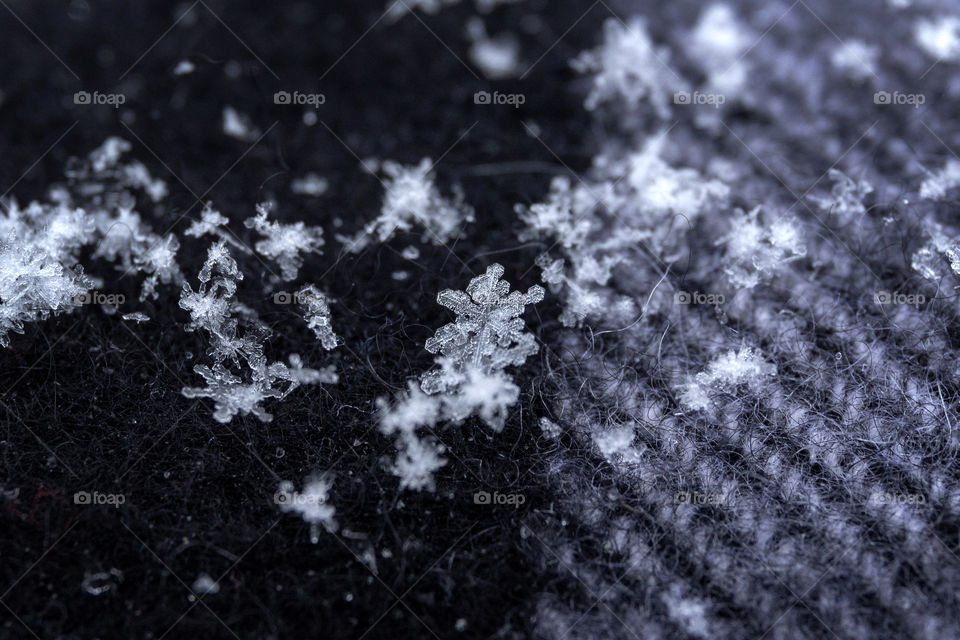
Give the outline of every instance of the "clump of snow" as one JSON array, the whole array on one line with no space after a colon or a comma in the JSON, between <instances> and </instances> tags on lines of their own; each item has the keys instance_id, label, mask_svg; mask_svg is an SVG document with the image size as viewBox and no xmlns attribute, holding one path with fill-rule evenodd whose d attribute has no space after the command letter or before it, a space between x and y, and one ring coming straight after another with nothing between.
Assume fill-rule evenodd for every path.
<instances>
[{"instance_id":1,"label":"clump of snow","mask_svg":"<svg viewBox=\"0 0 960 640\"><path fill-rule=\"evenodd\" d=\"M849 39L838 45L831 54L830 61L833 67L856 81L863 81L873 77L877 77L877 62L880 51L879 47L871 45L856 39Z\"/></svg>"},{"instance_id":2,"label":"clump of snow","mask_svg":"<svg viewBox=\"0 0 960 640\"><path fill-rule=\"evenodd\" d=\"M704 10L690 36L688 50L690 57L700 65L708 75L705 90L731 97L742 92L748 80L749 70L742 57L756 41L756 35L750 32L737 18L733 10L727 4L712 4Z\"/></svg>"},{"instance_id":3,"label":"clump of snow","mask_svg":"<svg viewBox=\"0 0 960 640\"><path fill-rule=\"evenodd\" d=\"M946 162L943 168L935 172L922 182L920 193L921 198L932 200L941 200L945 198L948 191L960 186L960 160L953 158L949 158Z\"/></svg>"},{"instance_id":4,"label":"clump of snow","mask_svg":"<svg viewBox=\"0 0 960 640\"><path fill-rule=\"evenodd\" d=\"M780 269L785 264L806 254L802 233L795 221L790 218L778 218L768 225L764 225L758 218L761 208L757 207L748 212L736 208L729 233L717 241L717 245L723 245L726 250L724 258L724 271L733 285L742 288L750 288L754 287Z\"/></svg>"},{"instance_id":5,"label":"clump of snow","mask_svg":"<svg viewBox=\"0 0 960 640\"><path fill-rule=\"evenodd\" d=\"M765 379L776 374L776 366L763 360L760 354L754 353L750 348L744 347L738 352L731 351L720 355L710 362L703 371L689 378L681 390L680 401L683 406L692 410L705 410L714 406L713 396L718 393L733 393L741 384L756 392Z\"/></svg>"},{"instance_id":6,"label":"clump of snow","mask_svg":"<svg viewBox=\"0 0 960 640\"><path fill-rule=\"evenodd\" d=\"M942 16L936 19L930 20L923 19L917 22L914 28L914 38L918 45L930 56L938 60L951 61L951 62L960 61L960 18L953 16Z\"/></svg>"},{"instance_id":7,"label":"clump of snow","mask_svg":"<svg viewBox=\"0 0 960 640\"><path fill-rule=\"evenodd\" d=\"M830 197L809 196L809 200L816 205L823 211L835 215L842 221L849 221L866 213L865 198L873 192L873 186L865 180L856 181L837 169L829 169L828 176L833 182Z\"/></svg>"}]
</instances>

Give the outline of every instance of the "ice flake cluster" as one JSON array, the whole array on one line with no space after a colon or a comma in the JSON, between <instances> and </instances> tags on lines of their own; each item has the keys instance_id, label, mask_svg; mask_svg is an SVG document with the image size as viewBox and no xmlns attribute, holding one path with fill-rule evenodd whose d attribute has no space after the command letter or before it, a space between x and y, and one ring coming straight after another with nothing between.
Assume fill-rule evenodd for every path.
<instances>
[{"instance_id":1,"label":"ice flake cluster","mask_svg":"<svg viewBox=\"0 0 960 640\"><path fill-rule=\"evenodd\" d=\"M299 270L303 265L303 259L300 254L320 254L324 243L322 227L308 227L301 221L291 224L284 224L267 219L273 204L261 203L256 206L257 215L246 220L243 225L255 231L264 238L256 242L255 248L258 253L278 263L283 281L290 281L297 279Z\"/></svg>"},{"instance_id":2,"label":"ice flake cluster","mask_svg":"<svg viewBox=\"0 0 960 640\"><path fill-rule=\"evenodd\" d=\"M79 262L81 251L92 247L91 259L113 262L119 274L141 273L146 276L141 286L140 301L157 297L159 284L180 283L182 275L176 260L179 243L175 235L158 236L135 210L137 192L144 194L155 204L167 195L166 184L152 177L140 162L121 163L122 156L131 146L121 138L109 138L85 159L71 159L66 172L67 182L50 187L48 202L32 202L22 209L14 199L2 204L0 215L0 345L9 347L9 332L23 333L23 324L79 308L78 297L101 285L103 280L88 276Z\"/></svg>"},{"instance_id":3,"label":"ice flake cluster","mask_svg":"<svg viewBox=\"0 0 960 640\"><path fill-rule=\"evenodd\" d=\"M214 418L220 422L228 422L237 415L253 414L266 423L273 418L262 406L263 401L270 398L282 399L302 384L337 383L338 378L332 367L321 370L304 368L299 354L290 354L287 365L280 362L269 363L264 353L264 342L272 333L251 311L244 308L236 301L237 283L244 278L223 241L211 245L207 259L198 276L201 285L195 292L188 282L184 282L179 306L190 313L190 321L186 327L188 331L203 331L208 334L211 344L208 352L213 365L199 364L194 369L207 383L207 387L185 387L181 392L188 398L207 397L215 402ZM242 371L239 375L228 368L229 364Z\"/></svg>"},{"instance_id":4,"label":"ice flake cluster","mask_svg":"<svg viewBox=\"0 0 960 640\"><path fill-rule=\"evenodd\" d=\"M491 264L485 273L472 279L465 291L444 290L438 296L438 302L456 313L456 321L442 327L426 343L426 350L439 356L436 361L439 367L422 375L418 385L411 380L408 391L396 398L392 406L381 398L381 432L397 437L399 454L392 467L402 487L417 490L433 488L433 473L445 464L442 446L432 437L432 430L440 422L459 423L475 415L496 432L502 429L509 409L519 398L519 389L504 369L521 364L539 349L533 335L528 333L520 316L527 305L542 301L544 290L535 284L527 293L510 292L508 282L501 280L505 270L498 264ZM417 433L426 429L431 435L424 437Z\"/></svg>"},{"instance_id":5,"label":"ice flake cluster","mask_svg":"<svg viewBox=\"0 0 960 640\"><path fill-rule=\"evenodd\" d=\"M766 226L759 220L760 206L746 212L740 209L735 210L730 232L716 242L725 247L724 272L734 286L741 288L753 288L777 271L786 263L806 254L802 233L795 221L789 218L777 218Z\"/></svg>"}]
</instances>

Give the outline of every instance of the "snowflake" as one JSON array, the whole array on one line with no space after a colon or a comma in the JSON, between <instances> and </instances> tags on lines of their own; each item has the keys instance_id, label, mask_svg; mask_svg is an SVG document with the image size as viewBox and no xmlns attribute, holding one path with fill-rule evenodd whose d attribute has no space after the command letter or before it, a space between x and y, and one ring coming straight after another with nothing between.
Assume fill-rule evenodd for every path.
<instances>
[{"instance_id":1,"label":"snowflake","mask_svg":"<svg viewBox=\"0 0 960 640\"><path fill-rule=\"evenodd\" d=\"M303 520L311 525L311 540L315 545L319 539L319 529L321 525L329 533L335 533L338 527L335 517L336 510L329 502L329 492L333 485L333 479L328 475L309 478L305 481L302 491L296 492L292 482L286 481L281 482L274 499L283 512L293 512L299 514Z\"/></svg>"},{"instance_id":2,"label":"snowflake","mask_svg":"<svg viewBox=\"0 0 960 640\"><path fill-rule=\"evenodd\" d=\"M438 246L444 245L466 224L474 221L473 209L464 204L462 193L456 189L452 200L443 197L436 186L431 160L425 157L418 165L404 166L392 161L383 162L382 170L385 178L385 193L380 215L368 224L354 237L339 237L341 241L348 245L348 251L358 252L369 244L372 238L383 244L397 233L410 231L416 222L426 231L422 239Z\"/></svg>"},{"instance_id":3,"label":"snowflake","mask_svg":"<svg viewBox=\"0 0 960 640\"><path fill-rule=\"evenodd\" d=\"M426 343L427 352L444 355L450 366L424 375L421 386L428 393L442 392L457 385L458 377L470 371L478 371L485 374L501 371L508 366L520 364L539 349L533 335L526 332L523 321L519 316L523 313L525 305L540 302L545 294L542 287L533 285L525 295L517 291L510 293L508 283L500 279L505 270L500 264L491 264L485 273L471 280L465 292L448 289L441 292L437 299L440 304L452 310L456 314L457 320L440 328Z\"/></svg>"},{"instance_id":4,"label":"snowflake","mask_svg":"<svg viewBox=\"0 0 960 640\"><path fill-rule=\"evenodd\" d=\"M332 329L330 312L326 297L313 285L308 285L296 292L296 298L303 311L304 317L308 326L314 333L325 349L329 350L335 348L337 344L337 337Z\"/></svg>"},{"instance_id":5,"label":"snowflake","mask_svg":"<svg viewBox=\"0 0 960 640\"><path fill-rule=\"evenodd\" d=\"M288 281L296 279L304 261L299 253L322 253L321 248L324 244L322 227L306 227L303 222L286 225L267 219L272 205L265 203L257 204L257 216L248 219L243 223L246 227L255 229L264 238L255 244L256 251L265 256L276 261L281 269L282 279Z\"/></svg>"},{"instance_id":6,"label":"snowflake","mask_svg":"<svg viewBox=\"0 0 960 640\"><path fill-rule=\"evenodd\" d=\"M574 69L581 73L593 73L593 86L584 106L591 111L602 103L618 98L623 100L630 106L634 106L644 99L649 99L657 115L662 118L670 117L669 102L672 92L671 88L678 80L666 65L668 54L666 48L656 48L648 34L643 19L633 19L627 24L611 17L604 24L604 41L602 46L594 50L584 52L571 63Z\"/></svg>"}]
</instances>

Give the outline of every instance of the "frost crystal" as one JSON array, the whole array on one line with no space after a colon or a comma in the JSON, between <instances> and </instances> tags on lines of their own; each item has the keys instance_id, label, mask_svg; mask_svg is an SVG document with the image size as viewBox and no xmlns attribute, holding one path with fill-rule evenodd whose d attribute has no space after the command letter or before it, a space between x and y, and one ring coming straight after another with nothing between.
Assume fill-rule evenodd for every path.
<instances>
[{"instance_id":1,"label":"frost crystal","mask_svg":"<svg viewBox=\"0 0 960 640\"><path fill-rule=\"evenodd\" d=\"M776 374L776 366L766 362L749 348L744 347L737 353L730 351L717 357L709 363L705 370L688 379L682 390L680 400L682 405L693 410L703 410L711 408L714 404L711 396L716 393L733 393L739 385L745 385L752 391L756 392L765 378Z\"/></svg>"},{"instance_id":2,"label":"frost crystal","mask_svg":"<svg viewBox=\"0 0 960 640\"><path fill-rule=\"evenodd\" d=\"M292 482L286 481L281 482L277 492L274 497L275 501L283 512L291 512L299 514L304 520L311 525L311 541L317 544L319 537L319 526L331 533L335 533L338 527L335 517L335 508L329 504L329 492L333 484L332 478L328 476L307 478L302 491L296 492Z\"/></svg>"},{"instance_id":3,"label":"frost crystal","mask_svg":"<svg viewBox=\"0 0 960 640\"><path fill-rule=\"evenodd\" d=\"M239 332L240 321L232 315L242 307L235 300L237 282L244 277L224 244L220 242L210 247L207 259L198 276L201 283L196 293L185 281L179 306L189 312L191 319L186 328L190 331L203 330L209 334L212 343L208 352L213 360L213 366L197 365L194 370L206 380L207 387L186 387L181 391L187 398L208 397L215 401L214 419L228 423L234 416L251 413L268 423L273 417L261 407L261 402L269 398L282 399L302 384L335 383L338 378L332 367L319 371L303 367L298 354L288 356L289 366L278 361L268 365L262 342L271 334L251 310L243 314L246 331L242 336ZM236 367L250 369L243 378L225 367L226 360ZM273 385L281 382L288 382L284 390Z\"/></svg>"},{"instance_id":4,"label":"frost crystal","mask_svg":"<svg viewBox=\"0 0 960 640\"><path fill-rule=\"evenodd\" d=\"M280 267L283 280L290 281L296 279L304 261L299 253L322 253L321 248L324 244L322 227L306 227L302 221L287 225L267 219L272 205L268 203L257 204L257 216L248 219L243 223L246 227L255 229L264 238L255 244L256 251L266 257L275 260Z\"/></svg>"},{"instance_id":5,"label":"frost crystal","mask_svg":"<svg viewBox=\"0 0 960 640\"><path fill-rule=\"evenodd\" d=\"M422 240L441 246L454 237L464 224L474 222L473 209L464 203L462 194L456 189L452 200L445 199L435 185L431 159L425 157L418 165L404 166L392 161L383 162L382 170L385 178L385 193L380 215L368 224L354 237L339 237L341 241L348 245L348 251L358 252L369 244L372 239L382 243L390 239L397 231L406 232L412 229L415 222L426 230Z\"/></svg>"},{"instance_id":6,"label":"frost crystal","mask_svg":"<svg viewBox=\"0 0 960 640\"><path fill-rule=\"evenodd\" d=\"M314 285L308 285L297 291L296 298L302 310L308 326L314 333L325 349L329 350L335 348L337 344L337 335L332 331L330 311L326 298Z\"/></svg>"},{"instance_id":7,"label":"frost crystal","mask_svg":"<svg viewBox=\"0 0 960 640\"><path fill-rule=\"evenodd\" d=\"M384 399L378 401L381 411L381 430L384 435L397 435L399 455L391 470L400 478L401 487L419 490L433 488L433 473L444 465L443 447L432 438L418 436L418 430L430 430L440 422L459 423L475 415L497 432L503 428L508 410L519 398L519 388L503 370L509 366L519 365L538 350L534 337L526 331L521 315L526 305L541 301L545 291L535 284L526 294L509 291L509 284L500 279L505 270L498 263L488 266L486 273L471 280L465 292L446 290L438 294L438 302L456 312L456 322L443 326L426 344L427 351L441 354L437 359L438 368L422 375L419 387L411 381L407 392L398 397L391 408Z\"/></svg>"},{"instance_id":8,"label":"frost crystal","mask_svg":"<svg viewBox=\"0 0 960 640\"><path fill-rule=\"evenodd\" d=\"M665 64L669 54L665 48L656 48L648 35L644 20L634 19L627 25L612 17L604 22L604 44L597 49L584 52L571 63L575 70L582 73L593 73L593 87L585 103L586 108L592 110L602 103L618 98L622 99L630 106L634 106L644 99L649 99L659 117L669 118L669 101L672 95L671 86L677 83L677 79Z\"/></svg>"},{"instance_id":9,"label":"frost crystal","mask_svg":"<svg viewBox=\"0 0 960 640\"><path fill-rule=\"evenodd\" d=\"M787 262L805 255L806 249L802 241L802 234L792 219L784 218L778 219L768 226L763 226L757 219L761 208L757 207L747 213L740 209L735 210L735 220L729 233L717 241L717 245L726 245L725 263L724 270L733 285L743 288L752 288Z\"/></svg>"}]
</instances>

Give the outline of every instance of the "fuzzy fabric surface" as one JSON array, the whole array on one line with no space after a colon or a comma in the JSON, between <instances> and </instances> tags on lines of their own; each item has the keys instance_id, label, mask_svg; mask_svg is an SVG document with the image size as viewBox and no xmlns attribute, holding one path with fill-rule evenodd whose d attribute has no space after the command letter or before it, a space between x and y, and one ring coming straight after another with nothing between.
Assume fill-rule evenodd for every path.
<instances>
[{"instance_id":1,"label":"fuzzy fabric surface","mask_svg":"<svg viewBox=\"0 0 960 640\"><path fill-rule=\"evenodd\" d=\"M960 637L960 469L958 465L960 212L960 8L947 1L902 0L685 2L500 0L381 0L338 3L72 1L56 6L5 0L0 3L0 201L0 638L427 638L848 639Z\"/></svg>"}]
</instances>

